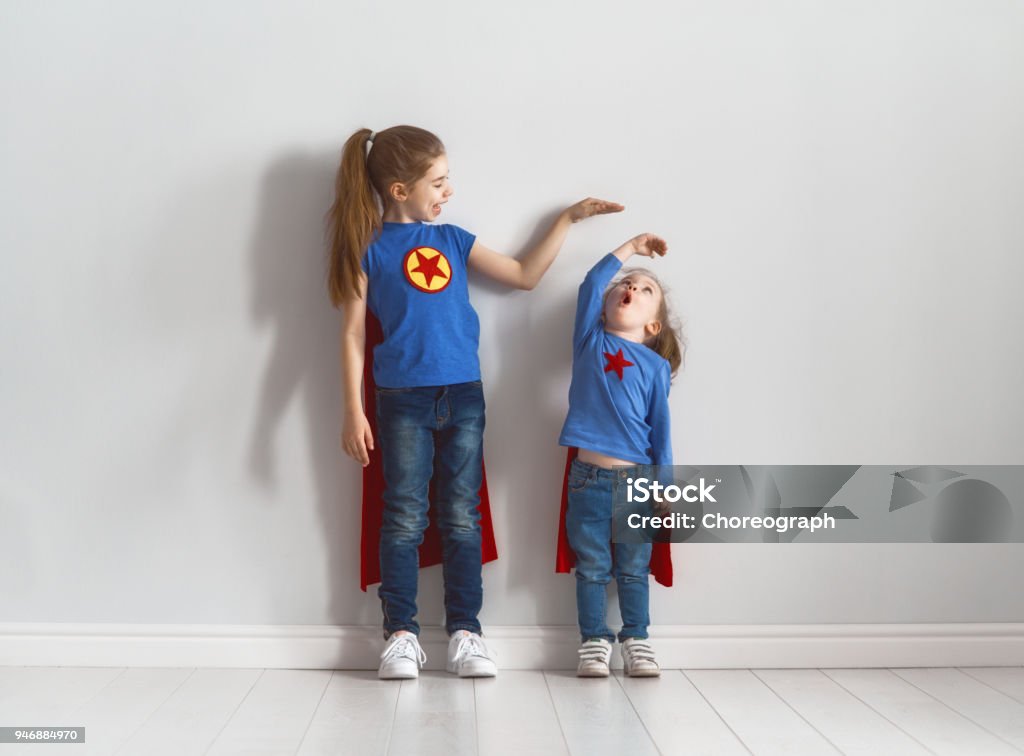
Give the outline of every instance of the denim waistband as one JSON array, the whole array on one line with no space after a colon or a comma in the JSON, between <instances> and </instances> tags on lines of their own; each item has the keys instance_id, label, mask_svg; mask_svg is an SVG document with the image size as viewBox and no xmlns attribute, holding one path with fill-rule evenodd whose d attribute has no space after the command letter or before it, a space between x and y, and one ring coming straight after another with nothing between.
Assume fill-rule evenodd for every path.
<instances>
[{"instance_id":1,"label":"denim waistband","mask_svg":"<svg viewBox=\"0 0 1024 756\"><path fill-rule=\"evenodd\" d=\"M636 477L641 474L643 470L648 469L652 466L648 464L640 464L624 467L620 466L615 468L605 468L580 460L578 457L573 459L573 465L579 465L582 471L589 476L600 478L606 478L611 479L617 477L621 478Z\"/></svg>"}]
</instances>

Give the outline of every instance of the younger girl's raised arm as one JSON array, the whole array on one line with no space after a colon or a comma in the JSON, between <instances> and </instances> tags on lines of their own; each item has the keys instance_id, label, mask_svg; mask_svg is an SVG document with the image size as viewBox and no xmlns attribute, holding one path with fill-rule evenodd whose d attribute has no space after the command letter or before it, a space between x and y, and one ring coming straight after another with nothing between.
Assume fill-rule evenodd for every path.
<instances>
[{"instance_id":1,"label":"younger girl's raised arm","mask_svg":"<svg viewBox=\"0 0 1024 756\"><path fill-rule=\"evenodd\" d=\"M577 347L588 337L592 329L602 327L601 321L604 291L607 285L621 268L623 263L614 252L605 255L589 270L579 288L577 298L577 306L574 325L573 344Z\"/></svg>"},{"instance_id":2,"label":"younger girl's raised arm","mask_svg":"<svg viewBox=\"0 0 1024 756\"><path fill-rule=\"evenodd\" d=\"M620 212L625 208L621 204L593 198L586 198L561 212L548 231L538 244L519 259L502 254L475 242L470 251L468 262L470 267L491 279L513 288L529 290L534 288L548 269L561 248L570 225L593 215Z\"/></svg>"}]
</instances>

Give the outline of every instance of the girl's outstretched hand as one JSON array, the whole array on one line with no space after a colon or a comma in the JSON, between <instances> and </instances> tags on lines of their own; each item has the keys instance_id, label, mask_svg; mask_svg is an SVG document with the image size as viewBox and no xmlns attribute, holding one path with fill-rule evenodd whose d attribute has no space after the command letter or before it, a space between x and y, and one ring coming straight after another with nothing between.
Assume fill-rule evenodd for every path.
<instances>
[{"instance_id":1,"label":"girl's outstretched hand","mask_svg":"<svg viewBox=\"0 0 1024 756\"><path fill-rule=\"evenodd\" d=\"M583 219L599 214L606 214L610 213L621 212L625 208L621 204L599 199L589 197L573 205L565 210L571 222L575 223Z\"/></svg>"},{"instance_id":2,"label":"girl's outstretched hand","mask_svg":"<svg viewBox=\"0 0 1024 756\"><path fill-rule=\"evenodd\" d=\"M664 256L668 249L667 244L662 238L650 233L645 233L637 236L622 245L630 248L636 254L653 258L655 255Z\"/></svg>"}]
</instances>

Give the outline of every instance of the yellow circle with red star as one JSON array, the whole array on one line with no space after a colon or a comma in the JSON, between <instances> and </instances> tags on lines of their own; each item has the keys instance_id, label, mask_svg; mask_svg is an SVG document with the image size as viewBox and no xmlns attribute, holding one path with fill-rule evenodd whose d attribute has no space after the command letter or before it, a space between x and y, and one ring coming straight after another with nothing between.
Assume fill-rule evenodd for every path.
<instances>
[{"instance_id":1,"label":"yellow circle with red star","mask_svg":"<svg viewBox=\"0 0 1024 756\"><path fill-rule=\"evenodd\" d=\"M426 293L438 293L446 288L451 280L451 266L445 255L437 249L430 247L418 247L409 251L403 261L403 271L408 282L417 289Z\"/></svg>"}]
</instances>

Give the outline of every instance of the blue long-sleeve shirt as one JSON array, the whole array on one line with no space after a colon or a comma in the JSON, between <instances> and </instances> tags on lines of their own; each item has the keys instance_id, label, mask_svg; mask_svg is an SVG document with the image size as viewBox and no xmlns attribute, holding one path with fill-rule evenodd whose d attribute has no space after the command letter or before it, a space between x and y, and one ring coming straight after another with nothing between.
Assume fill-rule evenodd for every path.
<instances>
[{"instance_id":1,"label":"blue long-sleeve shirt","mask_svg":"<svg viewBox=\"0 0 1024 756\"><path fill-rule=\"evenodd\" d=\"M671 379L670 363L647 346L606 332L601 319L604 289L623 264L610 252L594 265L579 288L573 340L574 351L568 413L559 439L559 444L587 449L638 464L672 465L672 454L668 397Z\"/></svg>"}]
</instances>

